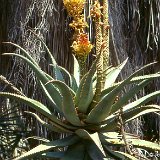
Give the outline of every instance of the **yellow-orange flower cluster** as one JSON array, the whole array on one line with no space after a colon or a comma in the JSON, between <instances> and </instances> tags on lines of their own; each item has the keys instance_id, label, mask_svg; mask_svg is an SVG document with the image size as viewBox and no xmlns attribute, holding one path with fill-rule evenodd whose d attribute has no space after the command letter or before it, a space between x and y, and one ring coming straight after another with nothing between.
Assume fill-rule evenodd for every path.
<instances>
[{"instance_id":1,"label":"yellow-orange flower cluster","mask_svg":"<svg viewBox=\"0 0 160 160\"><path fill-rule=\"evenodd\" d=\"M78 56L82 56L86 57L90 52L93 47L93 46L88 39L88 35L85 33L84 32L86 27L88 26L83 17L82 10L83 12L85 0L63 0L64 5L67 11L69 16L73 17L73 21L68 25L73 28L75 32L74 31L73 40L74 40L71 47L73 48L74 53Z\"/></svg>"},{"instance_id":2,"label":"yellow-orange flower cluster","mask_svg":"<svg viewBox=\"0 0 160 160\"><path fill-rule=\"evenodd\" d=\"M77 32L77 31L82 33L84 28L87 27L88 27L87 22L85 22L83 18L81 18L77 19L75 22L75 20L71 21L73 22L68 25L71 27Z\"/></svg>"},{"instance_id":3,"label":"yellow-orange flower cluster","mask_svg":"<svg viewBox=\"0 0 160 160\"><path fill-rule=\"evenodd\" d=\"M67 11L69 15L70 16L71 16L75 19L79 18L79 17L81 14L84 8L84 0L63 0L64 5L67 10Z\"/></svg>"},{"instance_id":4,"label":"yellow-orange flower cluster","mask_svg":"<svg viewBox=\"0 0 160 160\"><path fill-rule=\"evenodd\" d=\"M80 33L77 38L76 41L73 42L72 47L74 51L74 53L78 56L87 56L90 52L93 47L93 46L88 39L88 35L85 33Z\"/></svg>"},{"instance_id":5,"label":"yellow-orange flower cluster","mask_svg":"<svg viewBox=\"0 0 160 160\"><path fill-rule=\"evenodd\" d=\"M100 18L102 14L101 11L101 9L104 7L101 7L99 1L96 0L92 6L91 11L90 9L90 13L92 17L92 18L97 19L95 18Z\"/></svg>"}]
</instances>

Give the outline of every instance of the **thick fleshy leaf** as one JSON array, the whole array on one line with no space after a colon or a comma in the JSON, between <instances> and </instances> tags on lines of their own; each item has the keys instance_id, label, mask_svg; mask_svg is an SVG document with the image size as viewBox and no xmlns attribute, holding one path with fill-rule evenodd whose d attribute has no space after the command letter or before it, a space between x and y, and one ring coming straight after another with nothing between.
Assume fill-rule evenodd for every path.
<instances>
[{"instance_id":1,"label":"thick fleshy leaf","mask_svg":"<svg viewBox=\"0 0 160 160\"><path fill-rule=\"evenodd\" d=\"M75 56L73 54L74 64L74 68L73 75L76 81L77 86L79 86L80 82L80 69L79 64Z\"/></svg>"},{"instance_id":2,"label":"thick fleshy leaf","mask_svg":"<svg viewBox=\"0 0 160 160\"><path fill-rule=\"evenodd\" d=\"M55 76L54 76L56 80L59 80L64 82L64 79L60 70L57 64L54 66L53 67L53 71Z\"/></svg>"},{"instance_id":3,"label":"thick fleshy leaf","mask_svg":"<svg viewBox=\"0 0 160 160\"><path fill-rule=\"evenodd\" d=\"M26 104L27 105L28 105L32 108L36 110L40 113L46 116L51 115L51 113L49 109L44 105L38 101L32 99L25 96L18 95L13 93L4 92L0 92L0 96L4 96L6 97L15 99Z\"/></svg>"},{"instance_id":4,"label":"thick fleshy leaf","mask_svg":"<svg viewBox=\"0 0 160 160\"><path fill-rule=\"evenodd\" d=\"M160 111L160 107L157 105L146 105L148 106L144 106L136 107L132 109L132 108L122 113L122 118L124 123L126 123L145 114L149 113L158 112ZM106 120L101 123L101 127L100 131L109 131L114 129L117 128L117 116L119 115L113 114L109 116Z\"/></svg>"},{"instance_id":5,"label":"thick fleshy leaf","mask_svg":"<svg viewBox=\"0 0 160 160\"><path fill-rule=\"evenodd\" d=\"M63 123L59 120L58 120L56 116L50 112L48 108L41 103L37 101L30 98L14 94L10 93L2 92L0 92L0 96L4 96L10 98L12 98L18 100L18 101L23 103L29 106L37 111L46 117L51 120L52 124L58 128L64 127L70 129L75 129L75 127L68 125L67 125Z\"/></svg>"},{"instance_id":6,"label":"thick fleshy leaf","mask_svg":"<svg viewBox=\"0 0 160 160\"><path fill-rule=\"evenodd\" d=\"M145 80L143 81L129 90L126 95L125 93L116 103L112 105L111 114L117 111L125 105L130 99L134 97L135 93L136 94L147 85L149 85L147 84L151 81L149 80Z\"/></svg>"},{"instance_id":7,"label":"thick fleshy leaf","mask_svg":"<svg viewBox=\"0 0 160 160\"><path fill-rule=\"evenodd\" d=\"M104 75L106 76L112 71L116 69L118 67L108 66L103 72Z\"/></svg>"},{"instance_id":8,"label":"thick fleshy leaf","mask_svg":"<svg viewBox=\"0 0 160 160\"><path fill-rule=\"evenodd\" d=\"M135 147L142 148L147 150L148 149L149 150L160 151L160 145L159 144L148 141L137 139L130 139L129 141L131 146L132 145ZM119 139L106 139L106 142L110 143L111 145L111 143L117 145L125 145L124 141Z\"/></svg>"},{"instance_id":9,"label":"thick fleshy leaf","mask_svg":"<svg viewBox=\"0 0 160 160\"><path fill-rule=\"evenodd\" d=\"M86 148L89 155L92 159L93 160L103 160L105 156L104 155L99 149L96 144L92 141L88 140L84 140L84 143Z\"/></svg>"},{"instance_id":10,"label":"thick fleshy leaf","mask_svg":"<svg viewBox=\"0 0 160 160\"><path fill-rule=\"evenodd\" d=\"M53 77L55 80L59 80L63 82L65 81L62 74L60 69L58 65L57 65L55 61L55 64L50 64L51 67L52 65L53 73Z\"/></svg>"},{"instance_id":11,"label":"thick fleshy leaf","mask_svg":"<svg viewBox=\"0 0 160 160\"><path fill-rule=\"evenodd\" d=\"M148 141L143 140L139 139L134 136L130 135L126 133L126 139L131 146L132 144L134 148L135 147L151 150L160 151L160 146L159 144ZM111 133L103 134L103 137L101 134L100 137L103 145L107 145L111 144L114 145L112 144L117 145L125 145L125 143L123 139L121 138L123 137L120 137L119 133L113 132L109 132Z\"/></svg>"},{"instance_id":12,"label":"thick fleshy leaf","mask_svg":"<svg viewBox=\"0 0 160 160\"><path fill-rule=\"evenodd\" d=\"M106 89L113 85L115 82L118 76L123 68L127 62L128 58L123 62L123 63L116 67L109 73L106 75L105 80L105 84L104 89Z\"/></svg>"},{"instance_id":13,"label":"thick fleshy leaf","mask_svg":"<svg viewBox=\"0 0 160 160\"><path fill-rule=\"evenodd\" d=\"M144 80L156 78L160 77L160 72L156 72L158 73L151 74L140 76L135 77L131 79L131 82L138 82Z\"/></svg>"},{"instance_id":14,"label":"thick fleshy leaf","mask_svg":"<svg viewBox=\"0 0 160 160\"><path fill-rule=\"evenodd\" d=\"M50 51L43 39L39 37L36 33L31 30L29 31L32 32L36 37L37 38L40 40L44 47L44 48L47 52L51 61L51 65L53 66L53 74L55 79L58 80L64 81L63 77L58 65L57 64L54 58L52 53Z\"/></svg>"},{"instance_id":15,"label":"thick fleshy leaf","mask_svg":"<svg viewBox=\"0 0 160 160\"><path fill-rule=\"evenodd\" d=\"M94 95L93 92L93 77L96 71L96 60L91 67L91 68L87 74L82 78L80 85L76 94L75 100L75 104L78 108L78 111L84 113L86 113L89 106L92 101Z\"/></svg>"},{"instance_id":16,"label":"thick fleshy leaf","mask_svg":"<svg viewBox=\"0 0 160 160\"><path fill-rule=\"evenodd\" d=\"M150 113L156 112L160 112L160 106L156 105L149 105L145 106L141 106L133 109L130 109L130 110L123 113L122 118L123 118L125 123L126 123L143 115Z\"/></svg>"},{"instance_id":17,"label":"thick fleshy leaf","mask_svg":"<svg viewBox=\"0 0 160 160\"><path fill-rule=\"evenodd\" d=\"M84 139L91 140L95 143L98 148L102 153L105 157L105 152L104 151L100 140L99 137L98 133L96 132L92 134L88 133L86 130L82 129L78 129L78 131L77 129L75 133L80 137Z\"/></svg>"},{"instance_id":18,"label":"thick fleshy leaf","mask_svg":"<svg viewBox=\"0 0 160 160\"><path fill-rule=\"evenodd\" d=\"M60 66L58 66L65 80L66 78L69 82L69 84L72 88L72 84L73 82L71 74L64 68Z\"/></svg>"},{"instance_id":19,"label":"thick fleshy leaf","mask_svg":"<svg viewBox=\"0 0 160 160\"><path fill-rule=\"evenodd\" d=\"M73 75L71 76L72 78L72 82L71 87L74 92L77 92L78 88L77 82L76 81Z\"/></svg>"},{"instance_id":20,"label":"thick fleshy leaf","mask_svg":"<svg viewBox=\"0 0 160 160\"><path fill-rule=\"evenodd\" d=\"M38 82L40 83L43 93L45 94L46 98L53 107L54 109L56 105L55 103L48 92L45 85L40 81Z\"/></svg>"},{"instance_id":21,"label":"thick fleshy leaf","mask_svg":"<svg viewBox=\"0 0 160 160\"><path fill-rule=\"evenodd\" d=\"M73 133L71 131L66 129L59 126L59 128L48 123L44 121L36 114L32 112L26 111L25 112L29 114L30 114L35 117L38 121L39 123L40 121L41 125L47 128L51 131L62 133L68 133L66 132L71 133Z\"/></svg>"},{"instance_id":22,"label":"thick fleshy leaf","mask_svg":"<svg viewBox=\"0 0 160 160\"><path fill-rule=\"evenodd\" d=\"M10 42L4 42L2 43L10 44L18 48L19 50L20 48L20 52L21 50L24 56L25 54L25 58L26 57L34 64L38 67L39 67L35 60L32 58L29 52L20 46L14 43ZM8 54L7 52L6 54ZM5 53L4 54L5 56Z\"/></svg>"},{"instance_id":23,"label":"thick fleshy leaf","mask_svg":"<svg viewBox=\"0 0 160 160\"><path fill-rule=\"evenodd\" d=\"M80 140L79 139L77 136L71 136L61 139L53 141L38 145L38 146L25 153L19 157L14 160L23 160L30 159L42 154L47 152L55 148L65 147L68 146L72 145Z\"/></svg>"},{"instance_id":24,"label":"thick fleshy leaf","mask_svg":"<svg viewBox=\"0 0 160 160\"><path fill-rule=\"evenodd\" d=\"M83 85L87 76L87 74L85 74L82 78L80 82L79 86L76 93L75 100L75 105L76 107L79 102L79 100L78 100L81 94L81 91L83 87Z\"/></svg>"},{"instance_id":25,"label":"thick fleshy leaf","mask_svg":"<svg viewBox=\"0 0 160 160\"><path fill-rule=\"evenodd\" d=\"M134 107L141 106L154 99L155 98L160 95L160 91L156 91L154 92L149 94L141 98L140 98L137 100L131 103L130 103L127 105L123 107L123 112L124 112L130 109L133 109Z\"/></svg>"},{"instance_id":26,"label":"thick fleshy leaf","mask_svg":"<svg viewBox=\"0 0 160 160\"><path fill-rule=\"evenodd\" d=\"M154 74L152 74L146 75L134 77L127 83L128 84L126 85L131 84L138 82L141 82L143 80L150 80L151 79L160 77L160 73L158 72ZM124 81L120 81L122 82L115 83L111 86L108 88L103 90L101 94L101 97L104 97L106 95L119 85Z\"/></svg>"},{"instance_id":27,"label":"thick fleshy leaf","mask_svg":"<svg viewBox=\"0 0 160 160\"><path fill-rule=\"evenodd\" d=\"M63 82L59 81L52 81L50 82L57 86L60 91L60 92L62 96L62 110L67 121L76 126L80 126L83 124L81 123L75 108L73 100L73 96L74 92ZM47 83L46 85L48 85Z\"/></svg>"},{"instance_id":28,"label":"thick fleshy leaf","mask_svg":"<svg viewBox=\"0 0 160 160\"><path fill-rule=\"evenodd\" d=\"M143 70L150 66L154 64L155 63L150 63L152 64L149 64L143 67L137 71L135 72L125 80L118 86L112 90L112 91L102 98L102 99L91 111L88 115L87 120L86 118L86 122L91 123L97 123L101 122L110 114L112 107L112 106L114 102L116 97L119 93L129 81Z\"/></svg>"},{"instance_id":29,"label":"thick fleshy leaf","mask_svg":"<svg viewBox=\"0 0 160 160\"><path fill-rule=\"evenodd\" d=\"M116 84L108 88L103 90L101 93L101 99L107 95L114 89L118 86L117 82Z\"/></svg>"},{"instance_id":30,"label":"thick fleshy leaf","mask_svg":"<svg viewBox=\"0 0 160 160\"><path fill-rule=\"evenodd\" d=\"M49 73L43 72L44 74L48 79L49 80L54 80L53 77L48 74Z\"/></svg>"},{"instance_id":31,"label":"thick fleshy leaf","mask_svg":"<svg viewBox=\"0 0 160 160\"><path fill-rule=\"evenodd\" d=\"M67 88L70 92L72 96L73 99L75 97L75 93L68 85L61 81L55 80L51 79L53 80L51 80L47 83L44 85L49 85L47 84L52 83L55 87L59 89L59 92L62 97L61 89L62 91L64 87L65 89L67 86ZM64 95L65 95L65 94L64 93Z\"/></svg>"},{"instance_id":32,"label":"thick fleshy leaf","mask_svg":"<svg viewBox=\"0 0 160 160\"><path fill-rule=\"evenodd\" d=\"M122 135L117 132L101 132L99 135L100 138L102 143L103 145L103 143L106 144L105 141L105 139L108 139L106 138L111 139L122 139ZM137 139L137 136L133 134L129 133L125 133L127 141L129 139Z\"/></svg>"},{"instance_id":33,"label":"thick fleshy leaf","mask_svg":"<svg viewBox=\"0 0 160 160\"><path fill-rule=\"evenodd\" d=\"M61 159L64 160L84 160L85 152L86 152L85 149L84 145L81 143L76 143L78 144L74 144L68 147L66 152L65 153L63 158Z\"/></svg>"},{"instance_id":34,"label":"thick fleshy leaf","mask_svg":"<svg viewBox=\"0 0 160 160\"><path fill-rule=\"evenodd\" d=\"M25 57L18 54L10 53L4 55L14 55L21 58L22 59L30 66L35 73L39 81L40 81L44 84L46 84L49 80L41 69L34 64L28 59ZM58 91L53 84L50 83L50 84L46 86L46 88L48 92L52 98L56 105L56 108L55 109L59 112L61 112L62 105L61 101L62 103L62 98Z\"/></svg>"}]
</instances>

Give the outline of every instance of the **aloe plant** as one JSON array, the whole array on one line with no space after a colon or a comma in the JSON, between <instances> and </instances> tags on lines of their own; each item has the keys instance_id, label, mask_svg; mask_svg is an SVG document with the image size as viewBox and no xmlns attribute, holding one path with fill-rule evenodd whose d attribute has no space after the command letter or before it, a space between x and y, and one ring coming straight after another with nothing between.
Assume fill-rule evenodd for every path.
<instances>
[{"instance_id":1,"label":"aloe plant","mask_svg":"<svg viewBox=\"0 0 160 160\"><path fill-rule=\"evenodd\" d=\"M16 44L7 42L17 47L21 50L21 54L10 53L6 53L3 55L10 55L19 57L26 62L35 73L39 82L39 86L42 88L47 100L51 103L50 107L46 106L40 102L22 95L12 93L0 92L0 96L4 96L9 98L13 98L29 106L49 120L46 122L35 113L29 112L28 113L36 118L42 125L55 132L68 134L65 138L43 143L20 156L15 160L30 159L38 157L47 158L58 158L64 160L68 159L79 160L87 159L85 160L107 159L111 157L117 159L138 159L138 155L134 155L129 147L138 148L155 151L160 151L160 146L155 143L139 139L139 138L124 131L123 124L124 124L138 117L148 113L154 112L159 113L160 108L157 104L149 105L146 103L160 95L160 91L156 91L138 99L130 103L128 103L134 96L136 94L147 85L155 78L160 76L159 72L151 75L137 76L143 71L155 63L148 64L137 71L121 82L116 83L116 79L127 62L127 59L123 63L116 67L109 67L103 72L105 75L105 83L104 87L101 91L100 99L95 105L91 107L94 99L97 81L97 69L96 65L99 60L101 55L98 55L95 61L88 72L87 72L80 81L80 75L76 58L74 56L74 60L76 64L75 72L72 76L62 67L58 66L51 53L49 53L51 59L54 78L43 71L41 69L28 52ZM127 84L133 84L133 87L129 90L127 94L123 94L117 101L116 99ZM119 151L114 150L118 146L127 149L127 152ZM53 110L55 110L61 115L62 119L57 118L54 114ZM63 75L68 76L69 82L69 86L65 81ZM46 45L46 51L49 51ZM122 125L118 125L119 122Z\"/></svg>"}]
</instances>

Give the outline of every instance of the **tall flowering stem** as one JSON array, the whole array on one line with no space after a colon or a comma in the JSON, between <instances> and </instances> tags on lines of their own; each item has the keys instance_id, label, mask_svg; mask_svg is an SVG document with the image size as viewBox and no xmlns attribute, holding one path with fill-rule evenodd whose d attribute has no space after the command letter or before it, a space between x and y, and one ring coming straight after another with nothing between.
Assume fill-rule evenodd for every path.
<instances>
[{"instance_id":1,"label":"tall flowering stem","mask_svg":"<svg viewBox=\"0 0 160 160\"><path fill-rule=\"evenodd\" d=\"M95 22L96 38L96 55L98 56L100 53L100 57L98 61L97 62L97 78L96 89L95 93L91 107L91 108L95 108L93 107L99 102L101 94L101 92L103 88L103 62L102 45L103 36L102 31L102 24L101 17L102 19L101 15L102 17L101 11L101 7L99 2L98 0L96 1L95 2L93 6L93 10L92 8L91 14L93 17Z\"/></svg>"},{"instance_id":2,"label":"tall flowering stem","mask_svg":"<svg viewBox=\"0 0 160 160\"><path fill-rule=\"evenodd\" d=\"M102 52L103 56L103 70L106 70L109 66L109 30L110 28L109 23L109 19L108 4L108 0L103 0L103 43L104 41L103 46L104 44L103 49L103 54ZM105 80L104 82L105 78L105 74L103 74L103 81L102 83L104 84L102 84L104 88Z\"/></svg>"},{"instance_id":3,"label":"tall flowering stem","mask_svg":"<svg viewBox=\"0 0 160 160\"><path fill-rule=\"evenodd\" d=\"M73 43L71 47L72 47L73 51L77 58L80 66L80 68L81 78L87 72L86 65L86 60L88 55L93 47L93 46L88 39L88 35L85 32L85 28L87 27L87 23L84 21L84 17L82 13L82 12L84 8L85 1L83 0L64 0L64 5L67 10L69 16L73 17L73 21L70 24L70 28L71 26L74 30Z\"/></svg>"},{"instance_id":4,"label":"tall flowering stem","mask_svg":"<svg viewBox=\"0 0 160 160\"><path fill-rule=\"evenodd\" d=\"M84 0L63 0L64 5L67 10L69 16L73 17L75 21L76 20L79 18L80 18L82 12L84 8Z\"/></svg>"},{"instance_id":5,"label":"tall flowering stem","mask_svg":"<svg viewBox=\"0 0 160 160\"><path fill-rule=\"evenodd\" d=\"M108 0L103 0L103 40L105 43L104 42L103 53L103 67L105 71L109 65L109 28L110 28L109 24L108 5Z\"/></svg>"},{"instance_id":6,"label":"tall flowering stem","mask_svg":"<svg viewBox=\"0 0 160 160\"><path fill-rule=\"evenodd\" d=\"M93 5L91 13L93 17L95 22L96 38L96 53L97 57L100 53L99 59L97 62L97 80L96 89L91 108L94 108L96 104L100 101L101 95L101 93L104 87L105 81L105 75L104 71L106 70L109 65L109 28L108 9L108 0L103 0L103 6L101 6L99 1L97 0L95 2L94 0L94 5Z\"/></svg>"},{"instance_id":7,"label":"tall flowering stem","mask_svg":"<svg viewBox=\"0 0 160 160\"><path fill-rule=\"evenodd\" d=\"M93 46L88 39L88 35L85 33L80 33L77 37L77 39L73 42L72 47L74 51L74 52L77 56L79 63L80 67L81 77L83 77L83 76L86 72L87 68L86 70L86 60L88 55L93 47Z\"/></svg>"},{"instance_id":8,"label":"tall flowering stem","mask_svg":"<svg viewBox=\"0 0 160 160\"><path fill-rule=\"evenodd\" d=\"M98 103L100 99L101 93L104 87L104 78L105 74L103 74L109 64L109 30L108 9L108 0L103 0L103 6L100 5L100 1L99 0L95 0L92 2L94 2L90 13L95 23L96 39L95 45L96 53L97 57L100 53L99 59L97 62L97 81L95 95L93 99L93 102L92 107L93 107ZM73 21L72 21L69 26L73 28L75 32L73 38L73 42L72 47L75 54L78 60L80 65L81 77L85 74L86 70L86 59L88 55L93 47L93 46L88 39L88 35L85 32L85 28L87 27L87 23L84 20L82 12L84 8L84 3L86 3L82 0L64 0L64 4L67 10L69 15L73 17Z\"/></svg>"}]
</instances>

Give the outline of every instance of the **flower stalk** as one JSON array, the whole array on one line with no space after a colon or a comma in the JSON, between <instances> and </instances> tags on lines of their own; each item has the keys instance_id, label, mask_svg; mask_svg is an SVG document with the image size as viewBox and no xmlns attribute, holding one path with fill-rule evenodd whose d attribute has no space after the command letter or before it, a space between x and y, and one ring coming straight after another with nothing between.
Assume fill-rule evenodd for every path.
<instances>
[{"instance_id":1,"label":"flower stalk","mask_svg":"<svg viewBox=\"0 0 160 160\"><path fill-rule=\"evenodd\" d=\"M87 22L84 21L84 16L82 13L84 9L85 0L64 0L64 5L67 10L69 16L73 17L73 19L69 26L74 29L73 41L72 46L73 52L76 56L80 66L81 79L84 76L87 71L86 66L86 60L88 55L91 51L93 47L93 46L90 42L87 33L85 33L85 29L87 26Z\"/></svg>"}]
</instances>

